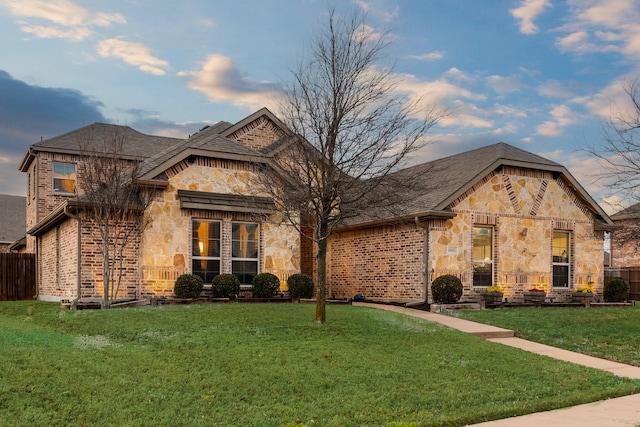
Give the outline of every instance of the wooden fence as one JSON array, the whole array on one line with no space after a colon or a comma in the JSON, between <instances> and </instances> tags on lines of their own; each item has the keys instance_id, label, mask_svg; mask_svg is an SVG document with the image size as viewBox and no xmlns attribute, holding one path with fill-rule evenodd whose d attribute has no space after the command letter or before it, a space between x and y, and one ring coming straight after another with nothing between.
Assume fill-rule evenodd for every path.
<instances>
[{"instance_id":1,"label":"wooden fence","mask_svg":"<svg viewBox=\"0 0 640 427\"><path fill-rule=\"evenodd\" d=\"M0 301L31 300L36 294L36 279L35 254L9 253L0 253Z\"/></svg>"},{"instance_id":2,"label":"wooden fence","mask_svg":"<svg viewBox=\"0 0 640 427\"><path fill-rule=\"evenodd\" d=\"M640 300L640 266L638 267L611 267L605 268L605 272L604 279L605 283L611 279L619 277L625 279L630 285L630 289L629 300Z\"/></svg>"}]
</instances>

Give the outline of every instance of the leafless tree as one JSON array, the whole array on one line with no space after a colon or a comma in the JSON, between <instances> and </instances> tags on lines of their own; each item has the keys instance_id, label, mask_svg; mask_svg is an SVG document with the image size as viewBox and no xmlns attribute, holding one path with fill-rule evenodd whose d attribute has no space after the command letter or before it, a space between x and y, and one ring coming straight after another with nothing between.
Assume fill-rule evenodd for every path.
<instances>
[{"instance_id":1,"label":"leafless tree","mask_svg":"<svg viewBox=\"0 0 640 427\"><path fill-rule=\"evenodd\" d=\"M597 181L607 189L611 195L616 196L626 204L630 202L637 204L623 211L623 227L613 232L612 239L612 245L637 245L640 240L640 206L636 206L640 199L640 77L639 79L625 81L622 86L626 95L624 100L627 104L616 106L609 120L602 126L604 138L604 145L590 147L587 151L599 159L605 167L597 174ZM625 205L619 204L620 210Z\"/></svg>"},{"instance_id":2,"label":"leafless tree","mask_svg":"<svg viewBox=\"0 0 640 427\"><path fill-rule=\"evenodd\" d=\"M99 247L101 253L104 306L109 307L117 298L125 269L126 250L140 237L150 220L146 213L146 209L154 198L154 188L142 186L137 179L139 174L139 160L125 159L123 147L127 143L125 133L120 128L114 127L113 132L98 136L88 134L81 143L81 158L78 183L78 193L79 217L83 224L83 229L89 231Z\"/></svg>"},{"instance_id":3,"label":"leafless tree","mask_svg":"<svg viewBox=\"0 0 640 427\"><path fill-rule=\"evenodd\" d=\"M392 66L386 64L391 38L387 33L377 34L371 31L364 14L355 11L345 17L330 9L326 25L311 42L308 55L302 57L292 71L293 83L287 86L286 96L281 106L281 116L293 134L275 158L281 174L266 174L272 181L267 187L275 190L272 195L281 211L293 222L308 227L306 235L317 245L317 299L315 322L326 323L326 273L327 241L335 228L364 213L391 209L400 205L410 197L411 176L404 175L402 185L397 185L395 172L405 165L411 154L428 144L426 134L441 116L438 109L401 94L398 89L400 81L395 77Z\"/></svg>"}]
</instances>

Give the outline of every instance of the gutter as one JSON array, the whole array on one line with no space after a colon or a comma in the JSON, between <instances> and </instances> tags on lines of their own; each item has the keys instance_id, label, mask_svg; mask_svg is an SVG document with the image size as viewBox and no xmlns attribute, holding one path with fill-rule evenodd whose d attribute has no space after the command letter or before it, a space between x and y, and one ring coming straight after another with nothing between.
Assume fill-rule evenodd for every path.
<instances>
[{"instance_id":1,"label":"gutter","mask_svg":"<svg viewBox=\"0 0 640 427\"><path fill-rule=\"evenodd\" d=\"M77 281L77 295L76 302L81 299L81 265L82 267L81 258L81 223L80 218L76 215L71 213L68 209L68 205L65 205L63 210L64 214L70 218L75 219L78 225L77 228Z\"/></svg>"}]
</instances>

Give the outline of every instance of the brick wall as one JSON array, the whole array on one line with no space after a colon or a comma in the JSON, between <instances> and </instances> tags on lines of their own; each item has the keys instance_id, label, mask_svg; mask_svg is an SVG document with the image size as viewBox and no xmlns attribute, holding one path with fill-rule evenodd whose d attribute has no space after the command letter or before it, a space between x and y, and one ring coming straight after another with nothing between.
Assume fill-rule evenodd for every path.
<instances>
[{"instance_id":1,"label":"brick wall","mask_svg":"<svg viewBox=\"0 0 640 427\"><path fill-rule=\"evenodd\" d=\"M239 142L243 145L255 150L259 150L270 145L281 137L284 133L279 127L266 117L262 116L254 121L228 136L229 139Z\"/></svg>"},{"instance_id":2,"label":"brick wall","mask_svg":"<svg viewBox=\"0 0 640 427\"><path fill-rule=\"evenodd\" d=\"M407 301L424 299L424 283L423 279L424 263L424 254L423 250L424 234L422 229L414 225L381 227L340 234L330 240L328 259L328 287L330 296L338 298L352 297L359 293L372 300L402 300Z\"/></svg>"},{"instance_id":3,"label":"brick wall","mask_svg":"<svg viewBox=\"0 0 640 427\"><path fill-rule=\"evenodd\" d=\"M615 224L624 227L620 230L616 230L612 233L611 242L611 267L623 267L640 266L640 242L637 238L638 232L638 219L631 219L629 220L617 220Z\"/></svg>"}]
</instances>

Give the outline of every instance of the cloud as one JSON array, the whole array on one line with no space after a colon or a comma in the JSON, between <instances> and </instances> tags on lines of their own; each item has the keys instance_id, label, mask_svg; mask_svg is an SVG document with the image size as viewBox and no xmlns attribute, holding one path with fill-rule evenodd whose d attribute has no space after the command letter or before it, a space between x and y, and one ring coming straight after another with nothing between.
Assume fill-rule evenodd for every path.
<instances>
[{"instance_id":1,"label":"cloud","mask_svg":"<svg viewBox=\"0 0 640 427\"><path fill-rule=\"evenodd\" d=\"M433 51L435 52L430 52L417 55L411 55L407 56L411 59L422 60L438 60L442 59L445 55L445 52L441 51Z\"/></svg>"},{"instance_id":2,"label":"cloud","mask_svg":"<svg viewBox=\"0 0 640 427\"><path fill-rule=\"evenodd\" d=\"M576 122L577 118L574 112L566 105L556 105L551 109L550 114L553 119L539 125L536 130L539 135L552 137L561 135L563 132L563 128Z\"/></svg>"},{"instance_id":3,"label":"cloud","mask_svg":"<svg viewBox=\"0 0 640 427\"><path fill-rule=\"evenodd\" d=\"M519 76L511 76L505 77L503 76L493 75L487 78L487 85L500 95L509 93L518 92L521 90L523 84L522 83Z\"/></svg>"},{"instance_id":4,"label":"cloud","mask_svg":"<svg viewBox=\"0 0 640 427\"><path fill-rule=\"evenodd\" d=\"M516 8L510 10L511 15L520 22L520 32L524 34L535 34L538 32L538 28L533 22L535 18L543 12L545 8L551 6L551 3L547 0L523 0L520 7Z\"/></svg>"},{"instance_id":5,"label":"cloud","mask_svg":"<svg viewBox=\"0 0 640 427\"><path fill-rule=\"evenodd\" d=\"M25 177L18 169L18 165L28 146L39 141L43 138L49 138L95 122L105 122L106 120L100 111L101 103L80 92L71 89L34 86L15 79L5 71L0 70L0 140L0 163L4 172L0 175L0 193L13 194L25 194Z\"/></svg>"},{"instance_id":6,"label":"cloud","mask_svg":"<svg viewBox=\"0 0 640 427\"><path fill-rule=\"evenodd\" d=\"M538 95L554 98L570 98L574 97L574 93L568 88L566 82L562 82L555 80L551 80L542 84L538 88Z\"/></svg>"},{"instance_id":7,"label":"cloud","mask_svg":"<svg viewBox=\"0 0 640 427\"><path fill-rule=\"evenodd\" d=\"M592 0L569 0L569 16L566 23L558 30L566 34L557 37L556 44L561 51L581 54L599 52L618 52L631 61L638 62L640 55L640 29L637 24L640 19L640 6L636 0L609 0L605 2Z\"/></svg>"},{"instance_id":8,"label":"cloud","mask_svg":"<svg viewBox=\"0 0 640 427\"><path fill-rule=\"evenodd\" d=\"M278 85L271 83L254 81L242 75L231 58L218 54L209 54L198 71L179 71L178 76L188 78L188 88L202 92L210 102L219 103L228 102L236 106L256 109L273 103L274 98L280 95L282 91Z\"/></svg>"},{"instance_id":9,"label":"cloud","mask_svg":"<svg viewBox=\"0 0 640 427\"><path fill-rule=\"evenodd\" d=\"M144 44L137 42L132 42L121 39L107 39L99 42L97 46L97 52L103 57L113 57L121 59L128 64L137 67L144 72L155 75L165 75L165 70L169 65L167 61L158 58L152 55L149 48Z\"/></svg>"},{"instance_id":10,"label":"cloud","mask_svg":"<svg viewBox=\"0 0 640 427\"><path fill-rule=\"evenodd\" d=\"M123 15L117 13L93 12L79 5L68 0L0 0L0 4L5 5L13 16L20 18L18 22L23 32L31 34L41 38L59 38L71 41L81 41L94 34L92 27L108 27L115 23L125 23L126 20Z\"/></svg>"}]
</instances>

